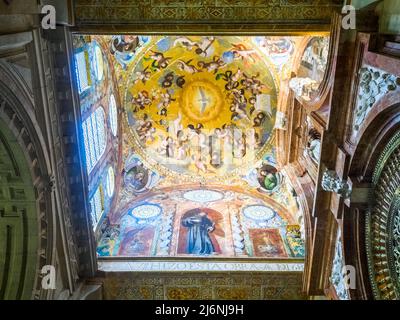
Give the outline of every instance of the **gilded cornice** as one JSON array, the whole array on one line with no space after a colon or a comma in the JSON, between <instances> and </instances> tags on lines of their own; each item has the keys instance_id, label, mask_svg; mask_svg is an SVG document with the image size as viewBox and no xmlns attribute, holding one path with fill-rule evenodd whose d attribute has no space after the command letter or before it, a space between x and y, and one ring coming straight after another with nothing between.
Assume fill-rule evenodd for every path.
<instances>
[{"instance_id":1,"label":"gilded cornice","mask_svg":"<svg viewBox=\"0 0 400 320\"><path fill-rule=\"evenodd\" d=\"M223 32L230 32L225 24L231 24L242 25L239 29L235 28L236 33L269 29L275 32L279 31L299 31L299 25L303 31L313 31L313 25L329 25L332 13L341 9L342 1L334 0L273 0L269 1L259 0L201 0L197 1L183 0L148 0L136 1L116 0L112 1L106 0L76 0L75 5L75 20L78 27L100 24L118 26L134 26L138 30L149 33L159 31L160 25L169 26L162 31L175 33L184 31L189 32L203 32L219 30ZM304 27L307 23L310 26Z\"/></svg>"}]
</instances>

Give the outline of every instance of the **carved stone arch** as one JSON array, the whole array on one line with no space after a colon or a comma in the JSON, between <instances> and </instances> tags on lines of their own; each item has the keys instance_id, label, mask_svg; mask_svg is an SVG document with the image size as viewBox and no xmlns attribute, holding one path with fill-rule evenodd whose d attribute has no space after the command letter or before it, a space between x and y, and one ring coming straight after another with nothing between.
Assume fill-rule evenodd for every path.
<instances>
[{"instance_id":1,"label":"carved stone arch","mask_svg":"<svg viewBox=\"0 0 400 320\"><path fill-rule=\"evenodd\" d=\"M400 103L399 103L384 107L381 112L368 122L368 126L364 130L358 141L357 145L355 146L353 155L351 159L348 176L353 180L353 185L359 183L370 183L377 159L390 139L399 128L400 116Z\"/></svg>"},{"instance_id":2,"label":"carved stone arch","mask_svg":"<svg viewBox=\"0 0 400 320\"><path fill-rule=\"evenodd\" d=\"M380 172L385 173L386 168L397 164L396 159L392 159L400 149L396 144L400 142L400 103L388 106L371 120L360 137L349 165L348 176L352 184L353 194L357 193L361 197L350 199L348 206L343 207L343 244L345 265L354 265L357 271L357 284L356 289L350 291L352 299L377 299L396 298L395 291L380 292L378 282L374 276L377 272L381 272L380 279L382 285L393 286L389 268L384 268L377 271L374 258L376 253L380 256L378 264L389 265L389 257L388 250L391 250L386 235L391 206L395 198L393 188L397 189L397 178L394 172L390 175L394 181L386 186L382 185ZM387 210L382 214L389 216L382 220L377 214L376 210L382 209ZM377 242L381 243L381 247L372 248ZM400 171L400 163L397 170Z\"/></svg>"},{"instance_id":3,"label":"carved stone arch","mask_svg":"<svg viewBox=\"0 0 400 320\"><path fill-rule=\"evenodd\" d=\"M30 176L35 205L35 217L31 217L32 221L36 221L36 237L29 238L29 243L36 242L37 246L34 252L29 252L29 255L35 255L34 264L29 265L35 269L33 290L28 298L27 294L13 298L22 298L45 299L50 298L52 292L43 290L41 284L41 270L44 265L55 265L55 219L54 200L50 191L53 187L54 183L51 173L48 153L43 135L39 126L35 119L33 100L21 83L4 63L0 63L0 120L2 132L8 132L7 137L4 141L5 144L10 144L10 138L15 148L14 152L20 148L24 159L20 161L20 166L28 168ZM23 200L16 198L14 208L23 208ZM26 237L26 233L19 235L22 237ZM21 204L17 203L21 200Z\"/></svg>"},{"instance_id":4,"label":"carved stone arch","mask_svg":"<svg viewBox=\"0 0 400 320\"><path fill-rule=\"evenodd\" d=\"M391 113L395 112L399 110L392 108L394 107L393 103L396 102L399 92L398 88L389 91L388 87L383 83L381 83L380 91L377 95L384 93L386 95L377 101L373 106L371 110L367 111L364 119L356 131L353 124L354 120L355 114L353 114L352 124L353 126L352 130L353 134L350 141L352 143L356 143L361 140L361 138L368 134L367 130L370 130L370 127L376 125L376 118L381 118L383 114L385 118L387 114L389 117ZM396 78L396 86L400 84L400 78L393 75L389 76ZM383 75L386 73L382 72L379 74ZM358 146L360 145L358 142Z\"/></svg>"}]
</instances>

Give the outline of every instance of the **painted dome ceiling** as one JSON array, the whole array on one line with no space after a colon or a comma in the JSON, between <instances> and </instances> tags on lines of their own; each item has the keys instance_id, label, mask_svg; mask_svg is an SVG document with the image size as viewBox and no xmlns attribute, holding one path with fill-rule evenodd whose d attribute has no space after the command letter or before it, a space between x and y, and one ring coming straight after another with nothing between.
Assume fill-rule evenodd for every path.
<instances>
[{"instance_id":1,"label":"painted dome ceiling","mask_svg":"<svg viewBox=\"0 0 400 320\"><path fill-rule=\"evenodd\" d=\"M255 157L261 158L268 150L272 157L279 85L284 62L289 61L294 50L294 43L286 38L240 37L162 36L142 37L114 37L115 48L122 43L126 46L135 41L136 50L129 55L123 51L113 50L116 59L120 61L119 76L121 80L120 89L123 94L126 130L131 145L140 150L141 155L163 171L185 175L191 179L223 179L225 175L241 174L253 164Z\"/></svg>"},{"instance_id":2,"label":"painted dome ceiling","mask_svg":"<svg viewBox=\"0 0 400 320\"><path fill-rule=\"evenodd\" d=\"M131 132L150 156L174 171L183 172L189 171L201 175L212 174L221 175L247 163L261 147L270 142L275 121L277 98L277 90L270 69L260 56L251 38L245 42L238 38L232 37L217 38L213 37L162 37L152 39L136 60L129 81L125 98L127 114ZM232 148L224 148L224 142L231 142Z\"/></svg>"},{"instance_id":3,"label":"painted dome ceiling","mask_svg":"<svg viewBox=\"0 0 400 320\"><path fill-rule=\"evenodd\" d=\"M296 258L304 255L302 214L297 196L285 171L277 162L277 155L281 150L275 137L277 128L282 129L282 116L279 111L279 103L284 103L295 59L299 60L311 37L185 36L95 35L74 37L76 81L80 97L84 154L88 173L88 186L93 226L96 231L99 255L124 256L200 256ZM191 226L200 223L210 223L208 241L202 249L188 242ZM317 56L326 47L311 52Z\"/></svg>"}]
</instances>

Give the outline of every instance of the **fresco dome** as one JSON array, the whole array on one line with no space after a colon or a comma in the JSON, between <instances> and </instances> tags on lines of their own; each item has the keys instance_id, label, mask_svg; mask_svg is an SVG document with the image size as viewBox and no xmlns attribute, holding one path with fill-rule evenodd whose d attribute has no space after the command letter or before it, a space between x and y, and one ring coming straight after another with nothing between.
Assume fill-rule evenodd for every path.
<instances>
[{"instance_id":1,"label":"fresco dome","mask_svg":"<svg viewBox=\"0 0 400 320\"><path fill-rule=\"evenodd\" d=\"M152 37L152 39L136 58L132 65L125 96L125 107L130 134L148 157L156 160L170 170L185 174L195 174L199 176L220 176L240 167L253 163L255 155L272 141L276 115L277 99L277 88L273 72L257 46L250 38L230 37L159 37Z\"/></svg>"}]
</instances>

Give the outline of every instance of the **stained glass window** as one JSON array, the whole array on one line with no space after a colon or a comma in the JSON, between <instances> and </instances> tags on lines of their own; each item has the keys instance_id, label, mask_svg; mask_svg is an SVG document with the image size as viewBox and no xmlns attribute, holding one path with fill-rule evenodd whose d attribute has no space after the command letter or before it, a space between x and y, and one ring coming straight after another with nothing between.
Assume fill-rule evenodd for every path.
<instances>
[{"instance_id":1,"label":"stained glass window","mask_svg":"<svg viewBox=\"0 0 400 320\"><path fill-rule=\"evenodd\" d=\"M110 124L112 133L115 137L117 135L118 125L118 119L117 108L116 103L115 96L112 94L110 98L109 110Z\"/></svg>"},{"instance_id":2,"label":"stained glass window","mask_svg":"<svg viewBox=\"0 0 400 320\"><path fill-rule=\"evenodd\" d=\"M89 55L87 51L86 50L75 54L76 70L79 94L80 94L85 91L90 87L90 73L88 67L89 59Z\"/></svg>"},{"instance_id":3,"label":"stained glass window","mask_svg":"<svg viewBox=\"0 0 400 320\"><path fill-rule=\"evenodd\" d=\"M84 139L85 149L86 153L87 169L89 174L93 169L96 165L104 153L106 148L106 138L105 119L105 115L103 107L99 107L82 124Z\"/></svg>"},{"instance_id":4,"label":"stained glass window","mask_svg":"<svg viewBox=\"0 0 400 320\"><path fill-rule=\"evenodd\" d=\"M103 203L104 203L102 190L101 187L98 187L90 202L91 206L91 212L93 227L95 230L101 218L104 211L104 208Z\"/></svg>"},{"instance_id":5,"label":"stained glass window","mask_svg":"<svg viewBox=\"0 0 400 320\"><path fill-rule=\"evenodd\" d=\"M110 198L112 197L114 193L115 183L115 176L114 171L112 167L109 167L107 175L106 186L107 194Z\"/></svg>"}]
</instances>

